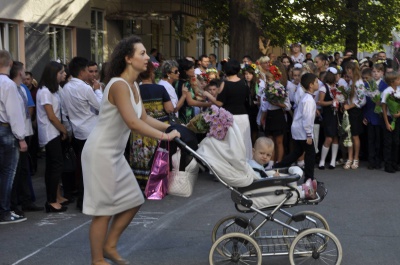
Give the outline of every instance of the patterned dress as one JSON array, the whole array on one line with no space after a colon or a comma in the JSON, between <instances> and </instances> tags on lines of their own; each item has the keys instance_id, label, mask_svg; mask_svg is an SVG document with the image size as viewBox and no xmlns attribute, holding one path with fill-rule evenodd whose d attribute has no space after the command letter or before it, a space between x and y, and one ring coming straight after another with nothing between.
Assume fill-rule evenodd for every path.
<instances>
[{"instance_id":1,"label":"patterned dress","mask_svg":"<svg viewBox=\"0 0 400 265\"><path fill-rule=\"evenodd\" d=\"M151 170L151 159L159 142L155 139L143 136L132 132L130 144L130 164L134 174L138 181L140 188L144 190ZM148 115L162 122L168 122L168 116L164 109L163 103L170 101L169 95L164 86L153 84L143 84L139 86L143 104L147 114Z\"/></svg>"}]
</instances>

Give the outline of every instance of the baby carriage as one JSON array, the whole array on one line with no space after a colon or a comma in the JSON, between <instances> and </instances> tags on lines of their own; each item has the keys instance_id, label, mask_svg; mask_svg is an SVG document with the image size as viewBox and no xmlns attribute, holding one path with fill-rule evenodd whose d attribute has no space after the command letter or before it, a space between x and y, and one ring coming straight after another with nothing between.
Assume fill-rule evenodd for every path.
<instances>
[{"instance_id":1,"label":"baby carriage","mask_svg":"<svg viewBox=\"0 0 400 265\"><path fill-rule=\"evenodd\" d=\"M289 255L290 264L341 264L342 256L342 247L336 236L330 231L328 223L320 214L310 211L303 211L293 214L283 209L294 207L298 205L317 204L322 201L327 193L323 183L319 182L317 190L317 198L313 200L301 199L294 183L302 177L296 174L291 175L289 169L279 169L283 173L289 173L284 177L260 179L254 171L246 161L243 141L238 127L234 124L229 130L223 141L208 137L201 142L198 150L194 151L179 139L175 139L181 149L189 152L203 165L225 186L231 191L231 197L237 210L241 213L251 213L251 217L244 215L233 215L222 218L214 227L212 234L212 245L209 255L209 261L210 265L223 264L253 264L262 265L262 256L272 256ZM275 223L278 229L267 228L267 223ZM278 213L286 218L283 222L277 218Z\"/></svg>"}]
</instances>

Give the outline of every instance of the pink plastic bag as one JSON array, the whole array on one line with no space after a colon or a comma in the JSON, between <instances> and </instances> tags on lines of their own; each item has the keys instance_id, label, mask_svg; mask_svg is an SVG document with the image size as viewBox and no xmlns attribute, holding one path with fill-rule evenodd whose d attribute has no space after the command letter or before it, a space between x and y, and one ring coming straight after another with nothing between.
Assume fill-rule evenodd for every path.
<instances>
[{"instance_id":1,"label":"pink plastic bag","mask_svg":"<svg viewBox=\"0 0 400 265\"><path fill-rule=\"evenodd\" d=\"M166 149L160 147L160 143L156 150L150 174L145 190L145 195L147 199L154 200L160 200L166 196L168 191L169 167L169 151ZM169 141L168 143L168 149L169 149Z\"/></svg>"}]
</instances>

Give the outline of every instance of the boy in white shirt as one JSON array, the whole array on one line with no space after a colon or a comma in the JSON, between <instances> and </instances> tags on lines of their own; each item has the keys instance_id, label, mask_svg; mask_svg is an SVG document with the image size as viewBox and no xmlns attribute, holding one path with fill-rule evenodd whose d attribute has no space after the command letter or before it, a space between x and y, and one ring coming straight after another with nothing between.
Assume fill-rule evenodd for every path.
<instances>
[{"instance_id":1,"label":"boy in white shirt","mask_svg":"<svg viewBox=\"0 0 400 265\"><path fill-rule=\"evenodd\" d=\"M268 164L273 155L274 149L274 145L273 141L269 138L265 137L259 137L256 141L253 150L253 159L248 161L251 167L262 177L279 177L280 173L276 170L271 170L265 171L264 166L262 165ZM311 199L316 199L316 192L317 184L316 180L307 179L307 182L301 185L297 186L297 188L300 194L300 198ZM303 172L298 166L294 166L289 168L288 172L291 174L298 174L302 177Z\"/></svg>"},{"instance_id":2,"label":"boy in white shirt","mask_svg":"<svg viewBox=\"0 0 400 265\"><path fill-rule=\"evenodd\" d=\"M307 73L301 77L301 84L305 90L305 93L299 103L298 107L295 111L291 130L295 145L294 151L285 157L280 163L275 164L274 168L286 167L290 166L294 162L305 152L305 182L309 179L314 179L315 150L313 142L314 135L313 137L314 122L317 108L316 107L316 103L314 99L314 92L319 89L318 78L315 74Z\"/></svg>"}]
</instances>

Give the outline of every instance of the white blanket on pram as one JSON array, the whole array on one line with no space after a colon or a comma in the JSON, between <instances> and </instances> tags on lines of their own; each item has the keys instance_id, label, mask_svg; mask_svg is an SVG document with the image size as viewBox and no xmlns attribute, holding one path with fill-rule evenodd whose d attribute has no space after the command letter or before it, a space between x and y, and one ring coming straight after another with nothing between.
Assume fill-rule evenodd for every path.
<instances>
[{"instance_id":1,"label":"white blanket on pram","mask_svg":"<svg viewBox=\"0 0 400 265\"><path fill-rule=\"evenodd\" d=\"M196 152L206 160L212 167L215 170L219 177L229 185L235 187L245 187L251 184L256 179L260 179L260 177L258 176L247 162L244 142L240 130L234 121L232 128L229 128L224 140L218 140L212 137L207 137L199 144L199 148Z\"/></svg>"}]
</instances>

